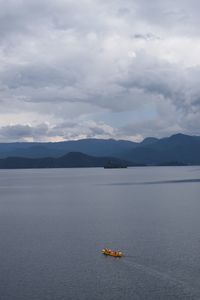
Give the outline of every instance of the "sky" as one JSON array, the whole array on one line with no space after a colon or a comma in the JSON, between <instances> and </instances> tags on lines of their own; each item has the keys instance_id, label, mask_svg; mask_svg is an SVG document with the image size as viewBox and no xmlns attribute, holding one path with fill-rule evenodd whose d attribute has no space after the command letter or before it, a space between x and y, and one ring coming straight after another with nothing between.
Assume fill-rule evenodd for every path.
<instances>
[{"instance_id":1,"label":"sky","mask_svg":"<svg viewBox=\"0 0 200 300\"><path fill-rule=\"evenodd\" d=\"M109 138L139 141L148 136L162 137L171 135L179 132L194 135L200 135L200 2L195 0L58 0L0 0L0 142L27 141L52 141L73 140L85 138Z\"/></svg>"}]
</instances>

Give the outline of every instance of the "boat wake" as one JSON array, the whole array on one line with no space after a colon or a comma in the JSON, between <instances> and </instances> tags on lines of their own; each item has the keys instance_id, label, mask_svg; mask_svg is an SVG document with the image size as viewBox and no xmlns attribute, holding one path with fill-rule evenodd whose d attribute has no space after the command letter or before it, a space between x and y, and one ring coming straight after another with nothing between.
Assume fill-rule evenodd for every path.
<instances>
[{"instance_id":1,"label":"boat wake","mask_svg":"<svg viewBox=\"0 0 200 300\"><path fill-rule=\"evenodd\" d=\"M175 286L180 288L183 292L189 294L192 300L193 299L199 299L200 293L200 289L199 289L192 287L186 282L177 278L173 277L172 276L171 274L162 272L151 267L141 264L137 263L133 258L135 257L133 256L129 255L125 256L123 261L121 261L128 270L130 272L135 272L135 270L144 273L149 276L157 278L157 280L167 281L170 285L175 285Z\"/></svg>"}]
</instances>

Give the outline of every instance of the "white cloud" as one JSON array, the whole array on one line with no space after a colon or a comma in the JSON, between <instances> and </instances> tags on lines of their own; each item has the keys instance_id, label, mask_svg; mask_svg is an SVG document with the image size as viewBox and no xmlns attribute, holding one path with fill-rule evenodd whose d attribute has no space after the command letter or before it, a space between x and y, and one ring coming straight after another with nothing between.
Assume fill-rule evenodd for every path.
<instances>
[{"instance_id":1,"label":"white cloud","mask_svg":"<svg viewBox=\"0 0 200 300\"><path fill-rule=\"evenodd\" d=\"M5 128L9 129L12 124L23 127L27 124L34 128L44 123L48 123L51 129L68 120L82 124L62 131L54 138L75 138L85 136L104 137L135 138L139 136L153 135L160 136L178 131L198 134L199 124L198 120L200 111L199 88L200 59L199 55L200 45L199 32L200 24L198 11L200 7L199 1L178 0L174 1L146 0L125 1L119 0L83 0L76 2L70 0L64 1L40 0L14 0L0 1L0 109L1 118L0 125L4 133L2 139L6 140ZM112 114L117 112L120 120L120 112L138 112L139 116L142 110L151 107L156 112L154 119L146 113L146 120L127 122L114 128L112 124ZM49 131L37 135L30 129L28 139L53 139L55 135L49 136ZM104 112L110 113L110 120L104 120ZM97 117L100 112L102 116L101 123ZM173 121L170 117L173 112ZM21 122L18 115L22 116Z\"/></svg>"}]
</instances>

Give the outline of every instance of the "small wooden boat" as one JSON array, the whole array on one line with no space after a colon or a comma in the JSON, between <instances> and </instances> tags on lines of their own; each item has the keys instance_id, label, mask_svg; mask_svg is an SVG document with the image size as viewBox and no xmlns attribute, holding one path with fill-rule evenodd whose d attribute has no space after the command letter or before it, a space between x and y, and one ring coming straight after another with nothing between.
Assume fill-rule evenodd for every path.
<instances>
[{"instance_id":1,"label":"small wooden boat","mask_svg":"<svg viewBox=\"0 0 200 300\"><path fill-rule=\"evenodd\" d=\"M101 250L102 254L111 256L116 257L122 257L123 255L124 254L120 251L113 251L109 249L105 248Z\"/></svg>"}]
</instances>

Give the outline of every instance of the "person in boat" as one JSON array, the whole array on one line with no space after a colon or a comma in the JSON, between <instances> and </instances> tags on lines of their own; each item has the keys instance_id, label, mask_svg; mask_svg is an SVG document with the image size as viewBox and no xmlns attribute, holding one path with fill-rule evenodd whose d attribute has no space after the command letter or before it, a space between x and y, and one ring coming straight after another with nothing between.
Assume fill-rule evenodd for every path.
<instances>
[{"instance_id":1,"label":"person in boat","mask_svg":"<svg viewBox=\"0 0 200 300\"><path fill-rule=\"evenodd\" d=\"M106 250L105 248L106 252L111 253L112 251L110 249L106 248Z\"/></svg>"}]
</instances>

